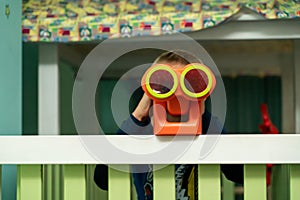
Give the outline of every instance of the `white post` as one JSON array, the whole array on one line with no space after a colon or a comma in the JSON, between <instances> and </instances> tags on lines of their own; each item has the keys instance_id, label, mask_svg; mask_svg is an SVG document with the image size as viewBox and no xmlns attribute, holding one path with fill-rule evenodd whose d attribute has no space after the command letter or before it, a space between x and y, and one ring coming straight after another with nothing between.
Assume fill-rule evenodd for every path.
<instances>
[{"instance_id":1,"label":"white post","mask_svg":"<svg viewBox=\"0 0 300 200\"><path fill-rule=\"evenodd\" d=\"M39 135L59 135L59 78L58 55L58 49L56 44L40 44L39 51L39 58L38 81L38 125Z\"/></svg>"},{"instance_id":2,"label":"white post","mask_svg":"<svg viewBox=\"0 0 300 200\"><path fill-rule=\"evenodd\" d=\"M59 135L59 129L60 131L59 122L59 77L58 54L58 49L57 44L53 44L41 43L39 46L39 57L38 80L38 131L39 135ZM44 195L43 199L47 200L56 199L60 199L60 169L58 165L43 165Z\"/></svg>"},{"instance_id":3,"label":"white post","mask_svg":"<svg viewBox=\"0 0 300 200\"><path fill-rule=\"evenodd\" d=\"M298 39L299 40L294 40L294 59L295 77L295 86L294 84L295 90L294 88L295 94L295 132L298 134L300 134L300 40Z\"/></svg>"}]
</instances>

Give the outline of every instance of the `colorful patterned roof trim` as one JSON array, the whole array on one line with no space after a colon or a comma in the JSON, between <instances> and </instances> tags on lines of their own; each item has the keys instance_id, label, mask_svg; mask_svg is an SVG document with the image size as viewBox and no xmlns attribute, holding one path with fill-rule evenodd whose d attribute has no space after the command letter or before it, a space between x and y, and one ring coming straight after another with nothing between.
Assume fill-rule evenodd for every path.
<instances>
[{"instance_id":1,"label":"colorful patterned roof trim","mask_svg":"<svg viewBox=\"0 0 300 200\"><path fill-rule=\"evenodd\" d=\"M248 8L268 19L296 18L300 17L300 0L236 0L220 0L216 1L202 0L203 1L195 0L126 0L128 1L117 0L23 0L23 22L22 27L23 41L62 42L70 42L83 41L100 40L112 37L125 37L168 34L175 32L186 32L195 31L215 26L221 23L244 7Z\"/></svg>"}]
</instances>

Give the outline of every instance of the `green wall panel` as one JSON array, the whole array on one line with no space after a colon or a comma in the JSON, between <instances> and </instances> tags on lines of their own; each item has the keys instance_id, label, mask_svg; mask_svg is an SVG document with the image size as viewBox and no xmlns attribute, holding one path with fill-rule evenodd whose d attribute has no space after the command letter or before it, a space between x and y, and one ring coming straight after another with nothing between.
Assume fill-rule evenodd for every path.
<instances>
[{"instance_id":1,"label":"green wall panel","mask_svg":"<svg viewBox=\"0 0 300 200\"><path fill-rule=\"evenodd\" d=\"M265 101L268 105L269 113L273 123L278 129L279 130L281 130L281 84L281 78L278 76L271 76L269 77L265 77L264 81L265 85L265 89L264 87L265 93Z\"/></svg>"},{"instance_id":2,"label":"green wall panel","mask_svg":"<svg viewBox=\"0 0 300 200\"><path fill-rule=\"evenodd\" d=\"M281 84L280 77L273 76L267 77L241 76L238 77L223 77L227 98L227 113L226 117L225 126L228 132L233 133L259 133L258 125L262 123L262 119L261 115L260 106L263 103L267 103L270 117L275 126L281 131Z\"/></svg>"},{"instance_id":3,"label":"green wall panel","mask_svg":"<svg viewBox=\"0 0 300 200\"><path fill-rule=\"evenodd\" d=\"M22 43L21 18L22 1L9 0L0 1L0 25L1 29L0 34L0 58L1 62L0 73L0 135L21 135L22 129ZM16 179L17 169L15 165L2 165L2 199L16 199ZM5 15L7 9L9 15Z\"/></svg>"},{"instance_id":4,"label":"green wall panel","mask_svg":"<svg viewBox=\"0 0 300 200\"><path fill-rule=\"evenodd\" d=\"M75 72L73 67L69 65L64 62L59 62L60 86L60 131L62 135L66 135L75 134L77 133L76 130L73 119L72 108L72 93L76 72Z\"/></svg>"},{"instance_id":5,"label":"green wall panel","mask_svg":"<svg viewBox=\"0 0 300 200\"><path fill-rule=\"evenodd\" d=\"M237 132L238 128L237 118L237 114L233 114L238 112L238 106L237 88L236 80L238 79L234 78L223 77L224 84L226 92L227 104L227 110L225 122L225 126L227 131L230 132Z\"/></svg>"},{"instance_id":6,"label":"green wall panel","mask_svg":"<svg viewBox=\"0 0 300 200\"><path fill-rule=\"evenodd\" d=\"M116 83L116 80L107 80L103 79L105 80L100 80L97 90L97 103L96 105L98 113L97 114L99 123L105 134L114 134L117 132L118 128L113 117L112 111L111 108L111 98L114 87ZM122 98L121 94L119 98Z\"/></svg>"},{"instance_id":7,"label":"green wall panel","mask_svg":"<svg viewBox=\"0 0 300 200\"><path fill-rule=\"evenodd\" d=\"M72 111L72 96L73 86L77 72L77 68L68 64L64 62L60 62L60 96L60 122L61 134L68 135L77 134L76 128L74 123ZM99 82L96 95L95 93L96 108L97 112L98 120L105 134L115 134L118 128L113 118L110 105L111 99L112 91L117 80L104 79Z\"/></svg>"},{"instance_id":8,"label":"green wall panel","mask_svg":"<svg viewBox=\"0 0 300 200\"><path fill-rule=\"evenodd\" d=\"M21 134L28 135L34 135L38 134L38 77L38 43L23 43L23 82L22 80L23 86L23 103L22 110L23 108L22 117L22 125L23 133Z\"/></svg>"},{"instance_id":9,"label":"green wall panel","mask_svg":"<svg viewBox=\"0 0 300 200\"><path fill-rule=\"evenodd\" d=\"M21 1L5 0L7 1L0 1L0 7L3 12L5 9L5 5L9 5L10 11L11 14L7 17L1 12L0 17L0 27L6 27L0 31L0 56L1 60L0 75L0 83L1 87L0 94L0 111L1 109L0 118L0 133L10 135L21 134L21 126L22 86L22 53L21 30Z\"/></svg>"}]
</instances>

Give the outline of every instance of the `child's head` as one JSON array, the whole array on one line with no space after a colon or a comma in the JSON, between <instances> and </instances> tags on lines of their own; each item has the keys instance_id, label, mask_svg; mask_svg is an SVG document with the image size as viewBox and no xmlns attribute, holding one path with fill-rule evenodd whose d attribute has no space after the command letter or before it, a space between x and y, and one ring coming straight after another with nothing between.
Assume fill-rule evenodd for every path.
<instances>
[{"instance_id":1,"label":"child's head","mask_svg":"<svg viewBox=\"0 0 300 200\"><path fill-rule=\"evenodd\" d=\"M155 134L160 135L189 134L202 134L202 115L205 109L204 103L206 98L210 93L214 86L214 77L209 69L198 59L193 55L185 51L177 50L163 53L155 60L152 66L145 73L141 82L143 89L146 93L153 101L153 129Z\"/></svg>"},{"instance_id":2,"label":"child's head","mask_svg":"<svg viewBox=\"0 0 300 200\"><path fill-rule=\"evenodd\" d=\"M154 62L154 64L167 64L171 65L175 68L181 68L191 63L202 63L202 61L201 60L196 58L195 56L188 52L180 50L176 50L174 51L170 51L162 53Z\"/></svg>"}]
</instances>

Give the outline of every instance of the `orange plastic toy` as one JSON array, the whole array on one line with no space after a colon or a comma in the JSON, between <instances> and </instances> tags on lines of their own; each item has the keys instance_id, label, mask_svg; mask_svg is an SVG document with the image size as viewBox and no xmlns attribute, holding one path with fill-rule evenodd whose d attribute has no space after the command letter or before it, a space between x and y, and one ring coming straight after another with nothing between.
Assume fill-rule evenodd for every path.
<instances>
[{"instance_id":1,"label":"orange plastic toy","mask_svg":"<svg viewBox=\"0 0 300 200\"><path fill-rule=\"evenodd\" d=\"M199 63L193 63L181 68L173 68L172 66L163 64L157 64L149 68L145 73L141 81L142 87L145 92L153 101L153 126L155 135L200 135L202 132L202 117L204 100L210 95L214 88L216 83L215 76L207 66Z\"/></svg>"}]
</instances>

